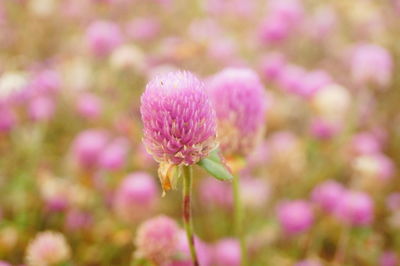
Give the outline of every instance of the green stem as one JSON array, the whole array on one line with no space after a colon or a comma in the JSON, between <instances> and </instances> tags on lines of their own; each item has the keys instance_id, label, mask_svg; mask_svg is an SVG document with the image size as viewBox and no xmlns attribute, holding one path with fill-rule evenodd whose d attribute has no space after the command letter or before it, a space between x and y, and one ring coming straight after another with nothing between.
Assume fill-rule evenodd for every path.
<instances>
[{"instance_id":1,"label":"green stem","mask_svg":"<svg viewBox=\"0 0 400 266\"><path fill-rule=\"evenodd\" d=\"M190 251L191 256L192 260L194 266L199 266L195 246L193 232L192 216L191 209L191 201L192 179L192 170L191 166L183 166L183 220Z\"/></svg>"},{"instance_id":2,"label":"green stem","mask_svg":"<svg viewBox=\"0 0 400 266\"><path fill-rule=\"evenodd\" d=\"M233 188L234 208L234 231L237 237L239 238L241 251L241 264L242 266L246 266L247 264L247 250L246 245L243 228L243 207L241 202L239 186L239 176L236 174L233 179L233 183L232 190Z\"/></svg>"}]
</instances>

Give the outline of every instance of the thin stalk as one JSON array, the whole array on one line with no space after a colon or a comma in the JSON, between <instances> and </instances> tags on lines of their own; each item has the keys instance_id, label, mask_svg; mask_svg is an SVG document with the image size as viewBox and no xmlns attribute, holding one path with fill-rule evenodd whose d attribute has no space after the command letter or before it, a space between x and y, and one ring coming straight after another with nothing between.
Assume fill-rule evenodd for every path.
<instances>
[{"instance_id":1,"label":"thin stalk","mask_svg":"<svg viewBox=\"0 0 400 266\"><path fill-rule=\"evenodd\" d=\"M239 176L236 174L233 179L233 186L232 184L234 203L234 229L235 235L239 238L241 251L241 265L243 266L247 266L247 250L246 245L243 228L243 207L241 202L239 186Z\"/></svg>"},{"instance_id":2,"label":"thin stalk","mask_svg":"<svg viewBox=\"0 0 400 266\"><path fill-rule=\"evenodd\" d=\"M191 206L191 201L192 179L192 170L191 166L183 166L183 220L190 251L192 262L194 266L199 266L194 242L193 229L192 219Z\"/></svg>"}]
</instances>

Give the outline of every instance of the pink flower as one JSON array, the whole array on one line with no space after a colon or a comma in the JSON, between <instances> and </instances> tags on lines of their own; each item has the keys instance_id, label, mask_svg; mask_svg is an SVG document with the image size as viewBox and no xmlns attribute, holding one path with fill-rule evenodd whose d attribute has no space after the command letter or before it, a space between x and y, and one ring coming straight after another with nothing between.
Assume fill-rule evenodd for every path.
<instances>
[{"instance_id":1,"label":"pink flower","mask_svg":"<svg viewBox=\"0 0 400 266\"><path fill-rule=\"evenodd\" d=\"M74 158L81 167L90 168L96 166L98 162L100 156L105 148L107 143L108 143L109 137L105 131L91 129L93 130L86 130L80 133L75 139L73 143L72 148Z\"/></svg>"},{"instance_id":2,"label":"pink flower","mask_svg":"<svg viewBox=\"0 0 400 266\"><path fill-rule=\"evenodd\" d=\"M251 152L259 141L263 134L263 130L265 126L265 119L267 104L264 88L256 73L249 69L241 68L227 68L210 78L208 82L208 90L217 114L218 122L218 137L222 151L228 156L237 155L243 155L245 156Z\"/></svg>"},{"instance_id":3,"label":"pink flower","mask_svg":"<svg viewBox=\"0 0 400 266\"><path fill-rule=\"evenodd\" d=\"M121 138L117 138L107 145L107 146L103 151L99 157L99 161L98 163L101 168L111 171L115 171L119 170L124 166L129 147L129 143L127 139L120 137Z\"/></svg>"},{"instance_id":4,"label":"pink flower","mask_svg":"<svg viewBox=\"0 0 400 266\"><path fill-rule=\"evenodd\" d=\"M241 255L240 246L239 242L235 239L230 239L226 238L228 239L223 239L216 243L214 247L214 257L215 265L220 266L239 266L241 262Z\"/></svg>"},{"instance_id":5,"label":"pink flower","mask_svg":"<svg viewBox=\"0 0 400 266\"><path fill-rule=\"evenodd\" d=\"M393 68L393 61L392 57L388 51L384 48L380 46L366 43L367 44L361 44L356 47L355 48L352 55L350 64L351 68L351 72L353 80L358 84L365 85L372 83L377 85L383 88L388 86L391 80Z\"/></svg>"},{"instance_id":6,"label":"pink flower","mask_svg":"<svg viewBox=\"0 0 400 266\"><path fill-rule=\"evenodd\" d=\"M175 221L168 217L164 216L159 216L146 221L140 225L137 231L137 235L135 240L135 244L137 248L136 253L137 257L143 257L150 260L157 265L169 262L179 247L179 228Z\"/></svg>"},{"instance_id":7,"label":"pink flower","mask_svg":"<svg viewBox=\"0 0 400 266\"><path fill-rule=\"evenodd\" d=\"M134 40L148 41L154 39L160 33L160 29L161 27L160 23L156 18L150 17L138 17L140 18L136 18L129 22L126 26L126 31L128 36Z\"/></svg>"},{"instance_id":8,"label":"pink flower","mask_svg":"<svg viewBox=\"0 0 400 266\"><path fill-rule=\"evenodd\" d=\"M291 235L295 235L306 231L310 228L313 223L314 217L312 209L309 203L305 201L301 200L296 200L292 201L286 201L279 204L277 210L277 214L279 222L282 228L286 234Z\"/></svg>"},{"instance_id":9,"label":"pink flower","mask_svg":"<svg viewBox=\"0 0 400 266\"><path fill-rule=\"evenodd\" d=\"M89 47L93 53L97 56L106 56L110 54L114 49L122 43L122 36L118 25L110 21L96 21L90 24L86 32L86 41Z\"/></svg>"},{"instance_id":10,"label":"pink flower","mask_svg":"<svg viewBox=\"0 0 400 266\"><path fill-rule=\"evenodd\" d=\"M346 191L344 187L339 183L333 180L329 180L320 184L313 189L312 194L312 199L314 203L318 204L321 210L325 211L329 213L333 212L337 207L340 200L343 196Z\"/></svg>"},{"instance_id":11,"label":"pink flower","mask_svg":"<svg viewBox=\"0 0 400 266\"><path fill-rule=\"evenodd\" d=\"M30 116L32 120L39 121L45 121L51 119L55 111L55 107L54 100L49 97L42 96L38 97L32 98L29 104L28 111Z\"/></svg>"},{"instance_id":12,"label":"pink flower","mask_svg":"<svg viewBox=\"0 0 400 266\"><path fill-rule=\"evenodd\" d=\"M363 226L371 224L373 220L374 216L374 205L369 195L362 192L353 191L349 191L344 194L339 202L335 212L336 216L342 221L347 224L354 226Z\"/></svg>"},{"instance_id":13,"label":"pink flower","mask_svg":"<svg viewBox=\"0 0 400 266\"><path fill-rule=\"evenodd\" d=\"M127 176L121 183L115 193L113 205L114 205L114 209L120 218L128 222L134 222L143 217L146 217L154 209L157 199L158 194L157 185L153 177L144 172L136 172Z\"/></svg>"},{"instance_id":14,"label":"pink flower","mask_svg":"<svg viewBox=\"0 0 400 266\"><path fill-rule=\"evenodd\" d=\"M223 208L231 208L233 199L232 196L231 187L229 184L216 180L213 178L206 178L201 180L199 190L201 202L204 206L217 206Z\"/></svg>"},{"instance_id":15,"label":"pink flower","mask_svg":"<svg viewBox=\"0 0 400 266\"><path fill-rule=\"evenodd\" d=\"M81 95L80 95L78 100L76 108L80 115L81 115L85 118L90 119L95 119L99 117L102 111L102 99L93 94L86 93Z\"/></svg>"},{"instance_id":16,"label":"pink flower","mask_svg":"<svg viewBox=\"0 0 400 266\"><path fill-rule=\"evenodd\" d=\"M0 132L8 132L14 128L17 122L17 119L15 114L13 111L10 106L6 105L0 104Z\"/></svg>"},{"instance_id":17,"label":"pink flower","mask_svg":"<svg viewBox=\"0 0 400 266\"><path fill-rule=\"evenodd\" d=\"M268 54L262 58L260 65L261 72L263 77L268 81L273 81L279 79L280 76L286 64L286 60L283 54L279 53L275 52L277 53L272 53Z\"/></svg>"},{"instance_id":18,"label":"pink flower","mask_svg":"<svg viewBox=\"0 0 400 266\"><path fill-rule=\"evenodd\" d=\"M53 265L66 261L70 256L70 249L64 237L61 233L48 231L37 234L36 236L30 243L27 248L26 253L26 261L29 266L42 266Z\"/></svg>"},{"instance_id":19,"label":"pink flower","mask_svg":"<svg viewBox=\"0 0 400 266\"><path fill-rule=\"evenodd\" d=\"M174 72L167 74L163 74L153 79L147 84L146 89L141 98L141 113L144 126L144 136L143 141L148 151L154 158L157 162L164 162L176 165L182 164L187 165L194 164L206 156L216 145L215 139L216 131L216 123L215 114L208 96L204 90L204 85L194 75L189 72Z\"/></svg>"}]
</instances>

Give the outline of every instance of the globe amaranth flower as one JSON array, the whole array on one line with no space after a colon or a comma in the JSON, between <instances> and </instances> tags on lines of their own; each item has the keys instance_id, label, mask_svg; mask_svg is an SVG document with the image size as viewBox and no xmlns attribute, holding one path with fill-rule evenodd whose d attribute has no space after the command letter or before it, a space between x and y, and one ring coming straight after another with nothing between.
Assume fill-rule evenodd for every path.
<instances>
[{"instance_id":1,"label":"globe amaranth flower","mask_svg":"<svg viewBox=\"0 0 400 266\"><path fill-rule=\"evenodd\" d=\"M174 220L165 216L159 216L146 221L139 226L135 242L137 249L136 256L145 258L150 260L157 265L170 261L172 257L178 249L179 245L179 233L180 231L178 226Z\"/></svg>"},{"instance_id":2,"label":"globe amaranth flower","mask_svg":"<svg viewBox=\"0 0 400 266\"><path fill-rule=\"evenodd\" d=\"M277 214L279 222L284 232L289 235L295 235L304 232L309 229L312 225L314 220L314 216L311 205L307 201L299 200L294 200L292 201L286 201L279 204L277 210Z\"/></svg>"},{"instance_id":3,"label":"globe amaranth flower","mask_svg":"<svg viewBox=\"0 0 400 266\"><path fill-rule=\"evenodd\" d=\"M47 231L38 234L27 247L26 256L27 265L32 266L42 266L53 265L66 261L70 256L70 249L63 235L55 232Z\"/></svg>"},{"instance_id":4,"label":"globe amaranth flower","mask_svg":"<svg viewBox=\"0 0 400 266\"><path fill-rule=\"evenodd\" d=\"M157 196L158 192L156 183L153 177L145 172L134 172L124 178L116 191L114 198L114 209L118 217L128 222L134 222L144 217L148 216L148 214L152 212L156 204Z\"/></svg>"},{"instance_id":5,"label":"globe amaranth flower","mask_svg":"<svg viewBox=\"0 0 400 266\"><path fill-rule=\"evenodd\" d=\"M174 166L195 164L208 155L210 151L216 147L216 117L212 105L201 81L194 75L189 72L183 71L177 71L157 76L147 84L146 89L141 98L141 106L140 110L144 127L144 134L143 141L147 150L160 165L159 172L163 187L166 191L172 187L169 173Z\"/></svg>"},{"instance_id":6,"label":"globe amaranth flower","mask_svg":"<svg viewBox=\"0 0 400 266\"><path fill-rule=\"evenodd\" d=\"M262 136L266 110L266 97L262 83L256 73L249 69L241 68L229 68L222 71L209 79L208 86L209 93L215 108L218 120L218 139L220 143L222 151L227 157L236 156L246 156L256 145Z\"/></svg>"}]
</instances>

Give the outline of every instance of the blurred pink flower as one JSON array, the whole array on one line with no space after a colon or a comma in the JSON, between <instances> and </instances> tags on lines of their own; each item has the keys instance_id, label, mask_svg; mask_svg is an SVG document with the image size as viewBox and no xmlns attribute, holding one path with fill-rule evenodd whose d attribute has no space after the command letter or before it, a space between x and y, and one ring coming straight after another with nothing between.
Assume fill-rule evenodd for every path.
<instances>
[{"instance_id":1,"label":"blurred pink flower","mask_svg":"<svg viewBox=\"0 0 400 266\"><path fill-rule=\"evenodd\" d=\"M399 256L393 251L386 251L380 256L379 261L379 266L398 266L400 261L399 258Z\"/></svg>"},{"instance_id":2,"label":"blurred pink flower","mask_svg":"<svg viewBox=\"0 0 400 266\"><path fill-rule=\"evenodd\" d=\"M122 35L119 26L113 22L109 21L103 21L99 20L101 21L96 21L89 25L86 32L86 41L89 47L93 53L97 56L106 56L110 54L114 49L122 43Z\"/></svg>"},{"instance_id":3,"label":"blurred pink flower","mask_svg":"<svg viewBox=\"0 0 400 266\"><path fill-rule=\"evenodd\" d=\"M17 122L17 118L15 114L9 105L1 104L0 105L0 132L8 132L14 128Z\"/></svg>"},{"instance_id":4,"label":"blurred pink flower","mask_svg":"<svg viewBox=\"0 0 400 266\"><path fill-rule=\"evenodd\" d=\"M105 148L100 155L99 158L98 164L100 167L109 171L115 171L119 170L124 166L129 149L129 144L128 140L122 137L119 137L110 142Z\"/></svg>"},{"instance_id":5,"label":"blurred pink flower","mask_svg":"<svg viewBox=\"0 0 400 266\"><path fill-rule=\"evenodd\" d=\"M231 188L230 184L222 182L210 177L211 178L206 178L202 179L200 184L199 191L202 205L209 207L213 206L217 206L219 207L228 209L232 207L233 198L232 197Z\"/></svg>"},{"instance_id":6,"label":"blurred pink flower","mask_svg":"<svg viewBox=\"0 0 400 266\"><path fill-rule=\"evenodd\" d=\"M53 117L55 110L55 106L54 99L53 99L49 97L41 96L39 97L35 97L31 99L29 104L28 111L30 118L35 121L44 121L49 120Z\"/></svg>"},{"instance_id":7,"label":"blurred pink flower","mask_svg":"<svg viewBox=\"0 0 400 266\"><path fill-rule=\"evenodd\" d=\"M273 52L275 53L270 53L262 57L260 64L260 70L262 74L263 77L268 81L274 81L279 79L281 74L284 70L286 64L286 60L284 55L278 52Z\"/></svg>"},{"instance_id":8,"label":"blurred pink flower","mask_svg":"<svg viewBox=\"0 0 400 266\"><path fill-rule=\"evenodd\" d=\"M175 254L179 247L179 234L180 232L178 226L175 221L168 217L161 215L146 221L139 226L137 230L137 234L134 242L136 246L136 256L145 258L151 260L154 264L160 265L166 263L171 260L173 255Z\"/></svg>"},{"instance_id":9,"label":"blurred pink flower","mask_svg":"<svg viewBox=\"0 0 400 266\"><path fill-rule=\"evenodd\" d=\"M289 235L295 235L307 231L312 225L314 220L314 216L311 205L307 201L299 200L295 200L291 201L286 201L279 204L277 208L277 214L279 222L284 232Z\"/></svg>"},{"instance_id":10,"label":"blurred pink flower","mask_svg":"<svg viewBox=\"0 0 400 266\"><path fill-rule=\"evenodd\" d=\"M161 29L161 25L157 18L153 17L137 17L132 20L125 26L126 30L126 33L128 37L134 40L145 41L149 41L154 39L160 33Z\"/></svg>"},{"instance_id":11,"label":"blurred pink flower","mask_svg":"<svg viewBox=\"0 0 400 266\"><path fill-rule=\"evenodd\" d=\"M79 100L78 98L76 107L79 114L85 118L90 119L95 119L99 117L102 111L102 99L94 94L86 93L85 94L79 95Z\"/></svg>"},{"instance_id":12,"label":"blurred pink flower","mask_svg":"<svg viewBox=\"0 0 400 266\"><path fill-rule=\"evenodd\" d=\"M64 237L61 233L47 231L36 234L36 236L29 244L26 251L26 261L29 266L48 266L57 264L66 261L70 256L70 249Z\"/></svg>"},{"instance_id":13,"label":"blurred pink flower","mask_svg":"<svg viewBox=\"0 0 400 266\"><path fill-rule=\"evenodd\" d=\"M136 172L127 176L121 183L115 193L113 205L118 216L122 219L128 222L136 222L137 220L147 216L151 213L154 208L157 201L158 193L157 185L154 178L145 172Z\"/></svg>"},{"instance_id":14,"label":"blurred pink flower","mask_svg":"<svg viewBox=\"0 0 400 266\"><path fill-rule=\"evenodd\" d=\"M222 152L227 156L240 155L248 155L255 147L261 139L265 126L265 121L267 106L267 100L264 88L257 74L250 69L244 68L227 68L209 78L207 85L208 91L216 112L218 123L218 138Z\"/></svg>"},{"instance_id":15,"label":"blurred pink flower","mask_svg":"<svg viewBox=\"0 0 400 266\"><path fill-rule=\"evenodd\" d=\"M241 256L240 245L237 239L226 238L221 240L220 240L214 245L213 254L214 262L216 266L237 266L241 265Z\"/></svg>"},{"instance_id":16,"label":"blurred pink flower","mask_svg":"<svg viewBox=\"0 0 400 266\"><path fill-rule=\"evenodd\" d=\"M354 48L350 64L351 68L351 72L353 80L358 84L365 85L372 83L379 86L379 87L384 88L388 86L391 80L393 68L393 61L392 57L388 51L383 47L377 45L365 43L359 45Z\"/></svg>"},{"instance_id":17,"label":"blurred pink flower","mask_svg":"<svg viewBox=\"0 0 400 266\"><path fill-rule=\"evenodd\" d=\"M106 131L93 129L89 129L91 130L86 130L81 132L75 139L72 145L73 156L76 161L81 167L88 168L95 167L97 164L100 156L105 148L107 143L108 143L109 137Z\"/></svg>"},{"instance_id":18,"label":"blurred pink flower","mask_svg":"<svg viewBox=\"0 0 400 266\"><path fill-rule=\"evenodd\" d=\"M320 184L315 187L312 192L312 198L313 202L317 204L323 211L330 213L334 212L338 205L341 199L346 191L344 187L339 183L332 180L328 180Z\"/></svg>"},{"instance_id":19,"label":"blurred pink flower","mask_svg":"<svg viewBox=\"0 0 400 266\"><path fill-rule=\"evenodd\" d=\"M335 211L335 215L343 222L349 225L356 226L365 226L371 224L373 220L374 216L374 204L372 200L368 194L362 192L354 191L347 191L341 198Z\"/></svg>"}]
</instances>

